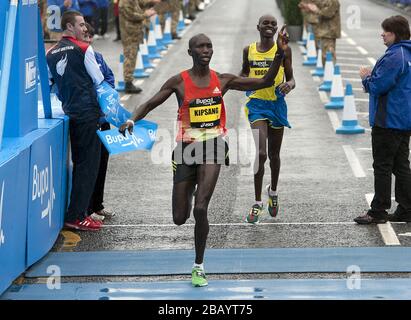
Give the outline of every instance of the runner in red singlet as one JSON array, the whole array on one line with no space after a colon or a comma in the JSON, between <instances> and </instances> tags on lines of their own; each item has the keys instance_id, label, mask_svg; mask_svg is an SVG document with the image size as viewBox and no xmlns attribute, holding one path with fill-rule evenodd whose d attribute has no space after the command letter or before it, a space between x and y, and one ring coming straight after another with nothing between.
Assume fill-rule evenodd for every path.
<instances>
[{"instance_id":1,"label":"runner in red singlet","mask_svg":"<svg viewBox=\"0 0 411 320\"><path fill-rule=\"evenodd\" d=\"M282 62L284 57L284 52L288 47L288 37L283 26L277 39L278 49L272 64L265 76L259 79L243 77L231 74L219 74L209 68L209 64L213 54L212 41L205 34L198 34L190 39L188 53L193 58L193 67L170 78L153 97L135 109L130 119L119 128L124 135L126 129L132 132L135 121L142 119L152 110L163 103L175 92L179 103L177 145L173 152L172 158L173 166L173 181L172 208L173 220L176 225L183 225L191 214L193 194L195 199L193 212L195 220L194 234L195 238L195 261L192 271L192 285L198 287L208 285L203 266L203 260L209 228L207 213L209 203L219 175L221 164L228 164L228 146L224 138L226 131L226 116L223 96L229 90L237 90L241 91L256 90L271 86Z\"/></svg>"}]
</instances>

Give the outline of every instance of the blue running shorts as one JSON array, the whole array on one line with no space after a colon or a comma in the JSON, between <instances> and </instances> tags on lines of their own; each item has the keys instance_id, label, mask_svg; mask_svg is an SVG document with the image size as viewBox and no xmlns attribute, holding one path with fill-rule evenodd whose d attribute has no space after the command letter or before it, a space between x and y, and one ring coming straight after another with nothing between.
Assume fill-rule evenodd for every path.
<instances>
[{"instance_id":1,"label":"blue running shorts","mask_svg":"<svg viewBox=\"0 0 411 320\"><path fill-rule=\"evenodd\" d=\"M258 121L265 120L269 122L270 127L274 128L279 128L286 127L291 128L287 118L287 105L284 98L280 97L275 101L262 100L253 98L249 100L246 104L245 109L246 115L248 119L251 124Z\"/></svg>"}]
</instances>

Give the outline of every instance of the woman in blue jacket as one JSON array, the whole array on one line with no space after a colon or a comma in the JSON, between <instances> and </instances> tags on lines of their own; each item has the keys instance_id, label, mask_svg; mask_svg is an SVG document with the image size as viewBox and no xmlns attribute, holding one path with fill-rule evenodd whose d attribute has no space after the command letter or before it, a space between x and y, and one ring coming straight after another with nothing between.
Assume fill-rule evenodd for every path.
<instances>
[{"instance_id":1,"label":"woman in blue jacket","mask_svg":"<svg viewBox=\"0 0 411 320\"><path fill-rule=\"evenodd\" d=\"M387 220L392 221L411 222L411 174L409 158L410 152L409 146L411 131L411 52L410 27L407 19L401 16L394 16L384 20L382 24L383 31L382 36L384 43L388 48L385 53L377 62L372 71L364 67L360 68L360 74L365 91L369 93L370 98L369 111L369 121L372 128L372 144L375 194L369 211L365 215L355 218L354 221L360 224L385 223ZM388 215L387 211L391 206L391 185L392 173L395 177L395 199L398 204L394 214Z\"/></svg>"}]
</instances>

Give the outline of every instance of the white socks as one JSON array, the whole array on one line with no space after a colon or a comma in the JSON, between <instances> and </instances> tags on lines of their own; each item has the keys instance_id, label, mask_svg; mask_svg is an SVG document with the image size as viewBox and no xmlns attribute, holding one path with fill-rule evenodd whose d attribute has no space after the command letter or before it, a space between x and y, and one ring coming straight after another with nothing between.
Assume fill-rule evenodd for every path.
<instances>
[{"instance_id":1,"label":"white socks","mask_svg":"<svg viewBox=\"0 0 411 320\"><path fill-rule=\"evenodd\" d=\"M278 192L277 191L273 191L271 188L271 186L269 190L269 195L272 196L277 196L278 194Z\"/></svg>"},{"instance_id":2,"label":"white socks","mask_svg":"<svg viewBox=\"0 0 411 320\"><path fill-rule=\"evenodd\" d=\"M263 207L263 201L256 201L255 204L257 204L261 207Z\"/></svg>"},{"instance_id":3,"label":"white socks","mask_svg":"<svg viewBox=\"0 0 411 320\"><path fill-rule=\"evenodd\" d=\"M201 268L199 269L204 270L204 263L198 264L194 263L193 266L193 268Z\"/></svg>"}]
</instances>

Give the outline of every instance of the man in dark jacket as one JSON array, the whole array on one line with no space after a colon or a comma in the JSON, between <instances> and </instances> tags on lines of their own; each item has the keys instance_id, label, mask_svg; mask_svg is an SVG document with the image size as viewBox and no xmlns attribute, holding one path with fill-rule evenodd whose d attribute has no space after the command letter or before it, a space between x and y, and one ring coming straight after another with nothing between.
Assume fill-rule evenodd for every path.
<instances>
[{"instance_id":1,"label":"man in dark jacket","mask_svg":"<svg viewBox=\"0 0 411 320\"><path fill-rule=\"evenodd\" d=\"M409 146L411 131L411 51L410 28L407 19L401 16L393 16L383 21L382 26L383 31L382 36L384 43L388 48L384 55L378 60L373 70L364 67L360 68L360 74L365 91L370 95L369 119L372 130L372 141L375 195L371 204L371 209L364 215L353 220L360 224L384 223L388 220L392 221L411 222L411 174L409 158L410 152ZM392 173L395 177L395 199L398 205L394 214L388 215L387 211L391 206L391 185Z\"/></svg>"},{"instance_id":2,"label":"man in dark jacket","mask_svg":"<svg viewBox=\"0 0 411 320\"><path fill-rule=\"evenodd\" d=\"M61 25L63 30L63 38L47 52L47 62L49 70L49 77L50 85L56 84L65 114L70 118L69 128L73 166L72 183L70 202L67 213L65 226L74 229L94 231L101 228L101 223L87 217L87 211L99 169L101 144L96 131L99 127L99 120L102 115L97 99L96 88L104 79L96 60L92 47L79 39L83 39L87 30L83 16L78 11L66 11L62 17Z\"/></svg>"}]
</instances>

